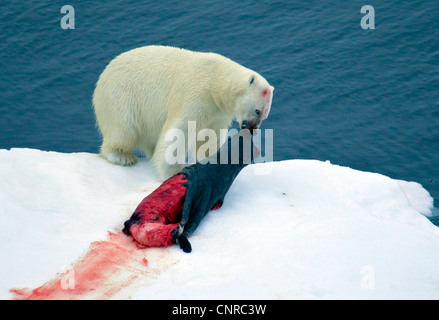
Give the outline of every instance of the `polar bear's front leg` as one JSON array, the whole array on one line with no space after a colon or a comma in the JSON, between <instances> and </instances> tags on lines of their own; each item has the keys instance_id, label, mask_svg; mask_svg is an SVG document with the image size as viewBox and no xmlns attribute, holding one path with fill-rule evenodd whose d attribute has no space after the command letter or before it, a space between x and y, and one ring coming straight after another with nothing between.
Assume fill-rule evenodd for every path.
<instances>
[{"instance_id":1,"label":"polar bear's front leg","mask_svg":"<svg viewBox=\"0 0 439 320\"><path fill-rule=\"evenodd\" d=\"M125 166L130 166L136 163L137 162L137 158L134 154L119 152L121 151L110 151L112 152L102 153L101 152L101 156L109 162L113 164Z\"/></svg>"},{"instance_id":2,"label":"polar bear's front leg","mask_svg":"<svg viewBox=\"0 0 439 320\"><path fill-rule=\"evenodd\" d=\"M109 162L117 165L128 166L135 164L137 161L137 157L133 153L134 147L130 146L126 144L121 147L113 143L108 143L104 137L104 141L101 148L100 156L105 159Z\"/></svg>"}]
</instances>

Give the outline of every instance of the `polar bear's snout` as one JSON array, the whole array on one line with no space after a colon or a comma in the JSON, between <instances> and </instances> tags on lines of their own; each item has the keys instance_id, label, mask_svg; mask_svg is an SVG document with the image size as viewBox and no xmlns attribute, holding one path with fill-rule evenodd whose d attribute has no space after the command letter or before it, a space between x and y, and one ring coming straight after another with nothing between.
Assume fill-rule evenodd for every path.
<instances>
[{"instance_id":1,"label":"polar bear's snout","mask_svg":"<svg viewBox=\"0 0 439 320\"><path fill-rule=\"evenodd\" d=\"M248 120L243 120L241 124L241 129L246 129L250 130L251 135L252 134L254 133L252 132L257 133L257 130L260 126L263 120L261 116L263 113L260 111L259 111L257 116L256 117L252 117Z\"/></svg>"},{"instance_id":2,"label":"polar bear's snout","mask_svg":"<svg viewBox=\"0 0 439 320\"><path fill-rule=\"evenodd\" d=\"M256 94L253 94L253 97L249 99L250 110L244 117L241 123L241 129L249 129L252 134L254 129L257 134L257 129L261 126L262 122L268 117L271 107L272 100L274 87L267 84L267 85L260 89L258 89Z\"/></svg>"}]
</instances>

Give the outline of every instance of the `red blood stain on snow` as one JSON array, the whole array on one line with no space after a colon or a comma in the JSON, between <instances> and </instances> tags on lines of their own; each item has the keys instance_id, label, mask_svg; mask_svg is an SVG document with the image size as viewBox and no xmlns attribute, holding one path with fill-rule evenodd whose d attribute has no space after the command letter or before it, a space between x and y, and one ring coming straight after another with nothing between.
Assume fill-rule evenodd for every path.
<instances>
[{"instance_id":1,"label":"red blood stain on snow","mask_svg":"<svg viewBox=\"0 0 439 320\"><path fill-rule=\"evenodd\" d=\"M93 242L86 253L75 262L65 271L56 275L54 278L35 289L10 289L14 299L34 300L71 299L108 299L113 297L122 290L133 285L140 278L147 276L150 271L154 272L148 265L148 261L145 257L147 250L138 248L135 244L132 238L120 233L113 233L109 232L108 240Z\"/></svg>"},{"instance_id":2,"label":"red blood stain on snow","mask_svg":"<svg viewBox=\"0 0 439 320\"><path fill-rule=\"evenodd\" d=\"M109 233L108 240L93 242L86 253L74 263L65 271L58 274L51 280L36 289L10 289L15 299L25 299L29 300L42 299L106 299L114 297L122 290L134 285L143 285L151 281L146 275L160 272L173 261L168 256L160 262L159 268L150 267L150 261L145 258L146 251L145 247L163 247L173 245L171 231L177 227L180 220L187 188L183 184L186 180L182 173L169 179L144 199L135 210L132 217L134 221L129 220L128 228L124 228L124 232L134 237L129 237L121 233ZM153 254L155 258L161 259Z\"/></svg>"}]
</instances>

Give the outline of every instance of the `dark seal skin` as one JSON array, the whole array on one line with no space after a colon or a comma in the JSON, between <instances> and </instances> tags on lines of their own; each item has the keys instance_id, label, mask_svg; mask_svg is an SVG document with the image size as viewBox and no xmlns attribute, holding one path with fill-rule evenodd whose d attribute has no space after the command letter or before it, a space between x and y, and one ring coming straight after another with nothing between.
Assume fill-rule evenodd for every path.
<instances>
[{"instance_id":1,"label":"dark seal skin","mask_svg":"<svg viewBox=\"0 0 439 320\"><path fill-rule=\"evenodd\" d=\"M145 246L166 246L172 243L179 244L182 250L188 253L193 250L188 238L194 232L208 212L221 206L228 191L240 171L260 155L260 151L253 143L249 130L243 129L237 134L227 140L215 155L204 159L196 164L185 167L178 173L167 180L151 194L143 200L134 212L131 218L125 222L124 232L131 235L140 243Z\"/></svg>"}]
</instances>

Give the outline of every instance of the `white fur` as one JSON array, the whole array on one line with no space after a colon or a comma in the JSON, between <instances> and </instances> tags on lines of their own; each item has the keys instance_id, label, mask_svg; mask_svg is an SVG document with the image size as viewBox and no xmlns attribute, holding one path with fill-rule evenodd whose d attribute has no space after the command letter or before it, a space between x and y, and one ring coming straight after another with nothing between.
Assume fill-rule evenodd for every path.
<instances>
[{"instance_id":1,"label":"white fur","mask_svg":"<svg viewBox=\"0 0 439 320\"><path fill-rule=\"evenodd\" d=\"M113 163L123 165L131 165L137 161L133 151L137 148L142 150L150 157L160 176L164 179L181 170L181 165L170 165L165 162L165 150L171 142L164 140L167 130L175 128L182 130L187 137L188 121L196 121L196 131L206 128L214 129L219 139L219 129L229 127L233 119L248 124L256 129L267 116L270 110L273 88L262 76L218 54L197 52L165 46L146 46L123 53L111 61L100 76L93 97L93 102L98 125L103 137L103 143L101 147L101 156ZM216 150L220 145L221 141L216 141ZM258 116L255 112L256 108L261 112ZM196 149L187 151L196 154Z\"/></svg>"}]
</instances>

